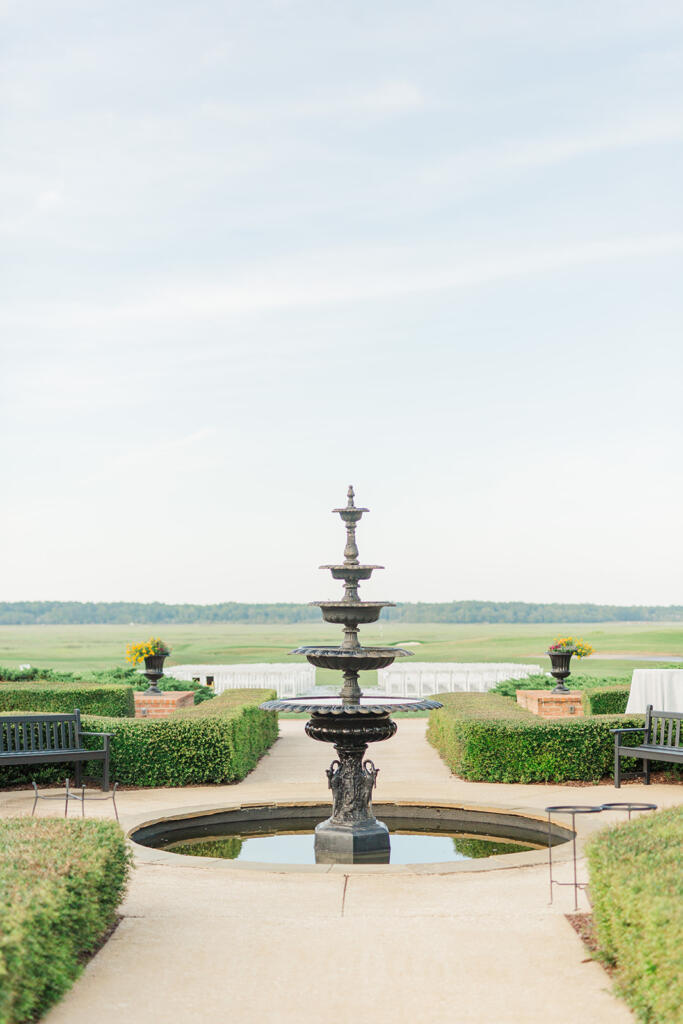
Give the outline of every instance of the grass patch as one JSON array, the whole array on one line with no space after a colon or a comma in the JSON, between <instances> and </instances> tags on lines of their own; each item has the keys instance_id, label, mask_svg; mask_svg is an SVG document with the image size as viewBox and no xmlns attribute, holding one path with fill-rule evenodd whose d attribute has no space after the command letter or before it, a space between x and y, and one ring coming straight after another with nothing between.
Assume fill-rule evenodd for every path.
<instances>
[{"instance_id":1,"label":"grass patch","mask_svg":"<svg viewBox=\"0 0 683 1024\"><path fill-rule=\"evenodd\" d=\"M628 652L675 655L683 644L683 624L635 622L587 624L522 623L472 624L409 624L388 621L362 628L362 643L386 645L400 640L402 636L421 643L414 651L414 661L518 661L550 665L544 652L555 635L573 634L585 637L599 653L615 652L613 661L589 659L578 666L574 658L573 675L611 676L629 673L635 667L647 667L648 662L629 662ZM169 663L218 663L293 662L305 660L289 656L289 651L303 643L341 642L339 629L324 623L303 623L280 625L246 625L227 623L185 625L165 624L162 633L173 649ZM0 663L17 666L24 663L88 672L122 662L127 643L140 632L141 624L129 625L0 626Z\"/></svg>"},{"instance_id":2,"label":"grass patch","mask_svg":"<svg viewBox=\"0 0 683 1024\"><path fill-rule=\"evenodd\" d=\"M0 1024L23 1024L37 1019L68 989L81 970L81 958L94 951L115 920L115 911L122 898L132 860L122 830L115 823L107 821L20 818L0 821Z\"/></svg>"},{"instance_id":3,"label":"grass patch","mask_svg":"<svg viewBox=\"0 0 683 1024\"><path fill-rule=\"evenodd\" d=\"M683 964L680 956L683 945L683 875L679 858L683 847L683 807L676 807L603 831L589 841L587 851L596 940L602 957L613 968L616 987L641 1021L651 1024L673 1024L682 1020L683 992Z\"/></svg>"}]
</instances>

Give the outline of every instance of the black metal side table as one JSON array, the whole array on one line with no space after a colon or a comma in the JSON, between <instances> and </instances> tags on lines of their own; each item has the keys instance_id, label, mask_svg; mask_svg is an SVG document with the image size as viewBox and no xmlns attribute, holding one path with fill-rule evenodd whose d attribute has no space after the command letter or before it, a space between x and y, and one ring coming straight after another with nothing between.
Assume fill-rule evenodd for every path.
<instances>
[{"instance_id":1,"label":"black metal side table","mask_svg":"<svg viewBox=\"0 0 683 1024\"><path fill-rule=\"evenodd\" d=\"M578 890L587 888L587 883L580 883L577 879L576 834L575 820L578 814L588 814L601 813L603 809L602 805L597 806L581 805L554 805L544 808L548 815L548 854L550 897L550 903L553 904L553 886L573 886L574 890L575 911L578 911ZM560 813L571 815L572 822L573 872L573 882L561 882L553 879L551 815Z\"/></svg>"},{"instance_id":2,"label":"black metal side table","mask_svg":"<svg viewBox=\"0 0 683 1024\"><path fill-rule=\"evenodd\" d=\"M578 889L587 889L589 883L577 881L576 833L575 822L577 814L600 813L604 811L627 811L629 821L633 812L657 810L657 805L652 803L630 802L613 802L596 806L582 805L555 805L544 808L548 815L548 853L550 896L550 903L553 903L553 886L573 886L575 903L574 910L578 912ZM551 817L552 813L561 813L570 814L572 819L573 873L573 882L559 882L553 878Z\"/></svg>"},{"instance_id":3,"label":"black metal side table","mask_svg":"<svg viewBox=\"0 0 683 1024\"><path fill-rule=\"evenodd\" d=\"M604 811L618 811L622 810L628 812L628 820L631 820L632 812L648 811L653 810L657 810L658 806L652 803L626 802L617 802L613 803L604 803L601 808Z\"/></svg>"},{"instance_id":4,"label":"black metal side table","mask_svg":"<svg viewBox=\"0 0 683 1024\"><path fill-rule=\"evenodd\" d=\"M82 807L82 817L85 817L85 800L107 800L111 798L115 815L116 821L119 822L119 818L115 800L118 783L114 783L111 793L108 793L104 796L86 796L86 786L80 786L81 793L71 791L68 777L65 781L65 793L63 797L61 794L39 794L36 782L32 779L32 783L34 790L34 801L32 809L31 816L34 816L38 800L60 800L64 799L64 817L66 818L68 814L68 806L69 800L77 800L81 801Z\"/></svg>"}]
</instances>

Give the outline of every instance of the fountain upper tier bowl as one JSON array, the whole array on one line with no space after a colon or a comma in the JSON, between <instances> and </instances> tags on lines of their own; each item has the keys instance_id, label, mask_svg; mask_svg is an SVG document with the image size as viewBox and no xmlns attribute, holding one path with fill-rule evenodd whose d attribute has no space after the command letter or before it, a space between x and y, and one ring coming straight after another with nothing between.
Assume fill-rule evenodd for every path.
<instances>
[{"instance_id":1,"label":"fountain upper tier bowl","mask_svg":"<svg viewBox=\"0 0 683 1024\"><path fill-rule=\"evenodd\" d=\"M319 715L348 716L384 716L397 712L412 712L437 709L442 706L440 702L423 698L412 698L385 696L361 696L351 703L345 703L340 696L309 696L285 698L268 701L260 705L263 709L288 712L298 712Z\"/></svg>"},{"instance_id":2,"label":"fountain upper tier bowl","mask_svg":"<svg viewBox=\"0 0 683 1024\"><path fill-rule=\"evenodd\" d=\"M382 569L385 567L378 565L356 565L344 563L345 564L323 565L318 568L329 570L333 578L337 580L366 580L370 579L373 571L377 569Z\"/></svg>"},{"instance_id":3,"label":"fountain upper tier bowl","mask_svg":"<svg viewBox=\"0 0 683 1024\"><path fill-rule=\"evenodd\" d=\"M412 652L400 648L390 647L356 647L304 646L293 650L292 654L304 655L311 664L317 667L327 668L344 672L351 671L357 672L375 670L389 666L398 657L412 656Z\"/></svg>"}]
</instances>

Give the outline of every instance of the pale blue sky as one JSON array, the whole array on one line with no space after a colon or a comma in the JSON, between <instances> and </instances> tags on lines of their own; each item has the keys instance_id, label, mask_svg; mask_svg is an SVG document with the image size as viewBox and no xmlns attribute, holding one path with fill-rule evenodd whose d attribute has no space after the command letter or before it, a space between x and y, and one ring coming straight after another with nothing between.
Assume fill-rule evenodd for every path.
<instances>
[{"instance_id":1,"label":"pale blue sky","mask_svg":"<svg viewBox=\"0 0 683 1024\"><path fill-rule=\"evenodd\" d=\"M500 599L680 603L682 558L683 312L683 5L671 2L510 3L120 2L2 3L2 257L3 563L0 599L298 600L327 597L337 590L315 567L341 556L343 536L328 510L342 501L349 481L372 511L359 530L361 556L388 568L364 593L401 600Z\"/></svg>"}]
</instances>

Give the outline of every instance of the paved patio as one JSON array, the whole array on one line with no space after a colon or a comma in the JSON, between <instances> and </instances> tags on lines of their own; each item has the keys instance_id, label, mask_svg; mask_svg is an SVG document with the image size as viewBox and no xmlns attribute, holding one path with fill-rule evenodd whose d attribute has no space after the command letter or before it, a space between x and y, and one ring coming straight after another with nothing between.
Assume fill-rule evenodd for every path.
<instances>
[{"instance_id":1,"label":"paved patio","mask_svg":"<svg viewBox=\"0 0 683 1024\"><path fill-rule=\"evenodd\" d=\"M570 888L560 890L553 906L548 905L547 866L543 862L516 867L519 855L445 873L403 872L336 867L332 872L237 869L235 864L147 852L139 857L117 930L67 995L45 1018L47 1024L154 1024L158 1021L257 1024L316 1024L322 1020L401 1024L418 1020L438 1024L616 1024L634 1020L624 1004L610 994L610 981L599 965L590 960L564 915L574 907ZM424 738L425 720L401 720L396 738L376 749L380 773L377 800L425 800L522 809L541 814L546 804L648 799L663 807L683 801L683 788L672 786L584 787L488 785L455 780ZM327 799L323 771L331 759L328 747L308 740L299 721L282 721L280 739L245 782L230 786L122 792L119 803L123 827L178 807L225 806L237 803ZM0 814L30 813L32 798L26 791L0 794ZM589 830L621 818L600 814L581 826ZM92 802L87 813L107 816L110 804ZM568 878L569 864L562 864L561 877Z\"/></svg>"}]
</instances>

